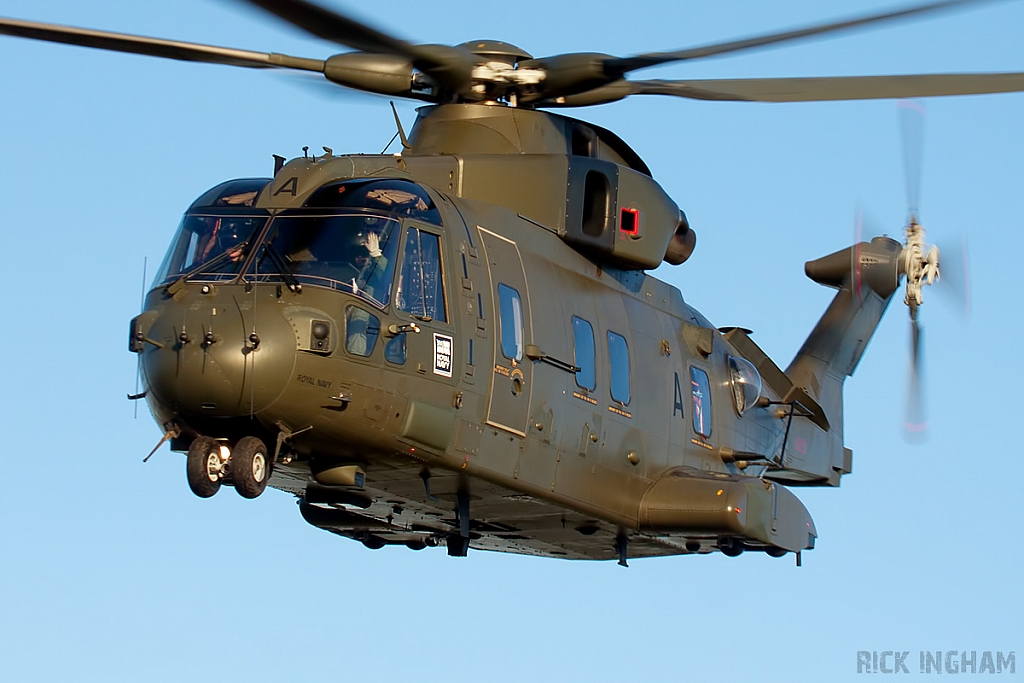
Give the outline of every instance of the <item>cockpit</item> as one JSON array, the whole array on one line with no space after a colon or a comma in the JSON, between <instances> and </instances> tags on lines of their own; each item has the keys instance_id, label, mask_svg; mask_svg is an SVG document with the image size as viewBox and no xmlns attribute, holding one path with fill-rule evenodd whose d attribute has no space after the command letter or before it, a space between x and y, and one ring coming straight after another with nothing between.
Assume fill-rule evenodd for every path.
<instances>
[{"instance_id":1,"label":"cockpit","mask_svg":"<svg viewBox=\"0 0 1024 683\"><path fill-rule=\"evenodd\" d=\"M249 247L267 224L270 216L269 211L254 208L258 193L271 181L267 179L244 179L225 182L204 193L190 206L182 220L175 237L153 283L154 287L182 277L202 274L210 279L218 280L233 279L239 275Z\"/></svg>"},{"instance_id":2,"label":"cockpit","mask_svg":"<svg viewBox=\"0 0 1024 683\"><path fill-rule=\"evenodd\" d=\"M222 183L196 200L186 213L153 285L158 286L179 280L208 282L242 280L248 283L282 283L296 291L307 285L344 291L364 299L381 309L390 303L404 222L408 220L429 226L441 226L441 216L432 199L421 186L403 179L359 179L330 183L314 191L301 208L272 212L255 207L258 195L270 181L266 179L244 179ZM406 227L404 264L395 295L402 310L415 310L430 318L429 308L443 307L443 297L427 290L440 291L440 237L410 225Z\"/></svg>"}]
</instances>

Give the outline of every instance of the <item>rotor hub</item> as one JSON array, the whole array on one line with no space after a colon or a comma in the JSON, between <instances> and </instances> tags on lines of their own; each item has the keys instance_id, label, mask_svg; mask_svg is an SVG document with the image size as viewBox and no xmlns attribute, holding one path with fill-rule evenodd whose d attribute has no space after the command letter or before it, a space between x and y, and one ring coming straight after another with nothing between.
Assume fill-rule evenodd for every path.
<instances>
[{"instance_id":1,"label":"rotor hub","mask_svg":"<svg viewBox=\"0 0 1024 683\"><path fill-rule=\"evenodd\" d=\"M471 70L471 85L468 100L473 101L506 99L511 104L515 106L518 94L535 90L544 79L546 75L543 69L535 68L522 68L518 66L520 61L532 59L532 55L512 44L494 40L477 40L460 44L456 48L464 50L479 58Z\"/></svg>"},{"instance_id":2,"label":"rotor hub","mask_svg":"<svg viewBox=\"0 0 1024 683\"><path fill-rule=\"evenodd\" d=\"M905 304L911 307L912 315L916 312L916 308L923 303L923 287L932 284L939 279L939 251L937 247L926 243L924 227L918 223L915 216L911 216L909 223L905 229L905 242L901 257L901 267L906 277L906 285Z\"/></svg>"},{"instance_id":3,"label":"rotor hub","mask_svg":"<svg viewBox=\"0 0 1024 683\"><path fill-rule=\"evenodd\" d=\"M500 62L514 67L517 62L521 60L532 59L532 55L518 47L507 42L494 40L479 40L462 43L456 46L478 56L482 57L488 62Z\"/></svg>"}]
</instances>

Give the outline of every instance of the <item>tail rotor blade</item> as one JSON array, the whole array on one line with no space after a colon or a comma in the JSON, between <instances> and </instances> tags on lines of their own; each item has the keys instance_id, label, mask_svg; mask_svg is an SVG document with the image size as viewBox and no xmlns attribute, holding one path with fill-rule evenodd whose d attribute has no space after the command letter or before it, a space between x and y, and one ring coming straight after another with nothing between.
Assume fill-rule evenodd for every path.
<instances>
[{"instance_id":1,"label":"tail rotor blade","mask_svg":"<svg viewBox=\"0 0 1024 683\"><path fill-rule=\"evenodd\" d=\"M961 235L959 239L941 243L939 247L941 258L940 270L941 278L935 289L937 295L958 310L965 320L970 316L971 297L968 247L966 235Z\"/></svg>"},{"instance_id":2,"label":"tail rotor blade","mask_svg":"<svg viewBox=\"0 0 1024 683\"><path fill-rule=\"evenodd\" d=\"M919 215L920 203L921 174L923 154L923 140L925 109L921 103L913 100L900 100L897 104L900 118L902 148L908 211L914 216Z\"/></svg>"},{"instance_id":3,"label":"tail rotor blade","mask_svg":"<svg viewBox=\"0 0 1024 683\"><path fill-rule=\"evenodd\" d=\"M927 425L923 403L922 358L923 353L922 338L922 331L916 316L912 314L911 323L911 343L909 363L909 372L906 401L906 413L904 423L904 435L909 442L922 442L926 439Z\"/></svg>"}]
</instances>

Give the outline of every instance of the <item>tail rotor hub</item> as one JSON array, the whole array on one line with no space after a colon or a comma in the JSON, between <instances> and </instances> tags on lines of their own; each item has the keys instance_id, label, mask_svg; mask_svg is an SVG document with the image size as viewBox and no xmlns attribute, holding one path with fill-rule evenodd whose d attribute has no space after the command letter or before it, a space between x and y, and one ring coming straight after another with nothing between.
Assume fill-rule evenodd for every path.
<instances>
[{"instance_id":1,"label":"tail rotor hub","mask_svg":"<svg viewBox=\"0 0 1024 683\"><path fill-rule=\"evenodd\" d=\"M905 243L901 255L901 267L906 279L905 303L910 307L912 317L916 312L917 307L923 304L923 287L932 284L939 280L939 251L936 246L926 244L925 228L918 223L915 216L911 216L909 223L905 229Z\"/></svg>"}]
</instances>

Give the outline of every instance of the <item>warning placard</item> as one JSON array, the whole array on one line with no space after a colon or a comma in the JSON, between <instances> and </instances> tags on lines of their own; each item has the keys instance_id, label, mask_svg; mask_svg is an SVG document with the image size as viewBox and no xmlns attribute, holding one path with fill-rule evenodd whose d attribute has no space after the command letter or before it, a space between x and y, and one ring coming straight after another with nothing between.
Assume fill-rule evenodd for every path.
<instances>
[{"instance_id":1,"label":"warning placard","mask_svg":"<svg viewBox=\"0 0 1024 683\"><path fill-rule=\"evenodd\" d=\"M453 338L449 336L435 333L433 336L434 342L434 354L433 373L445 377L452 377L453 351Z\"/></svg>"}]
</instances>

